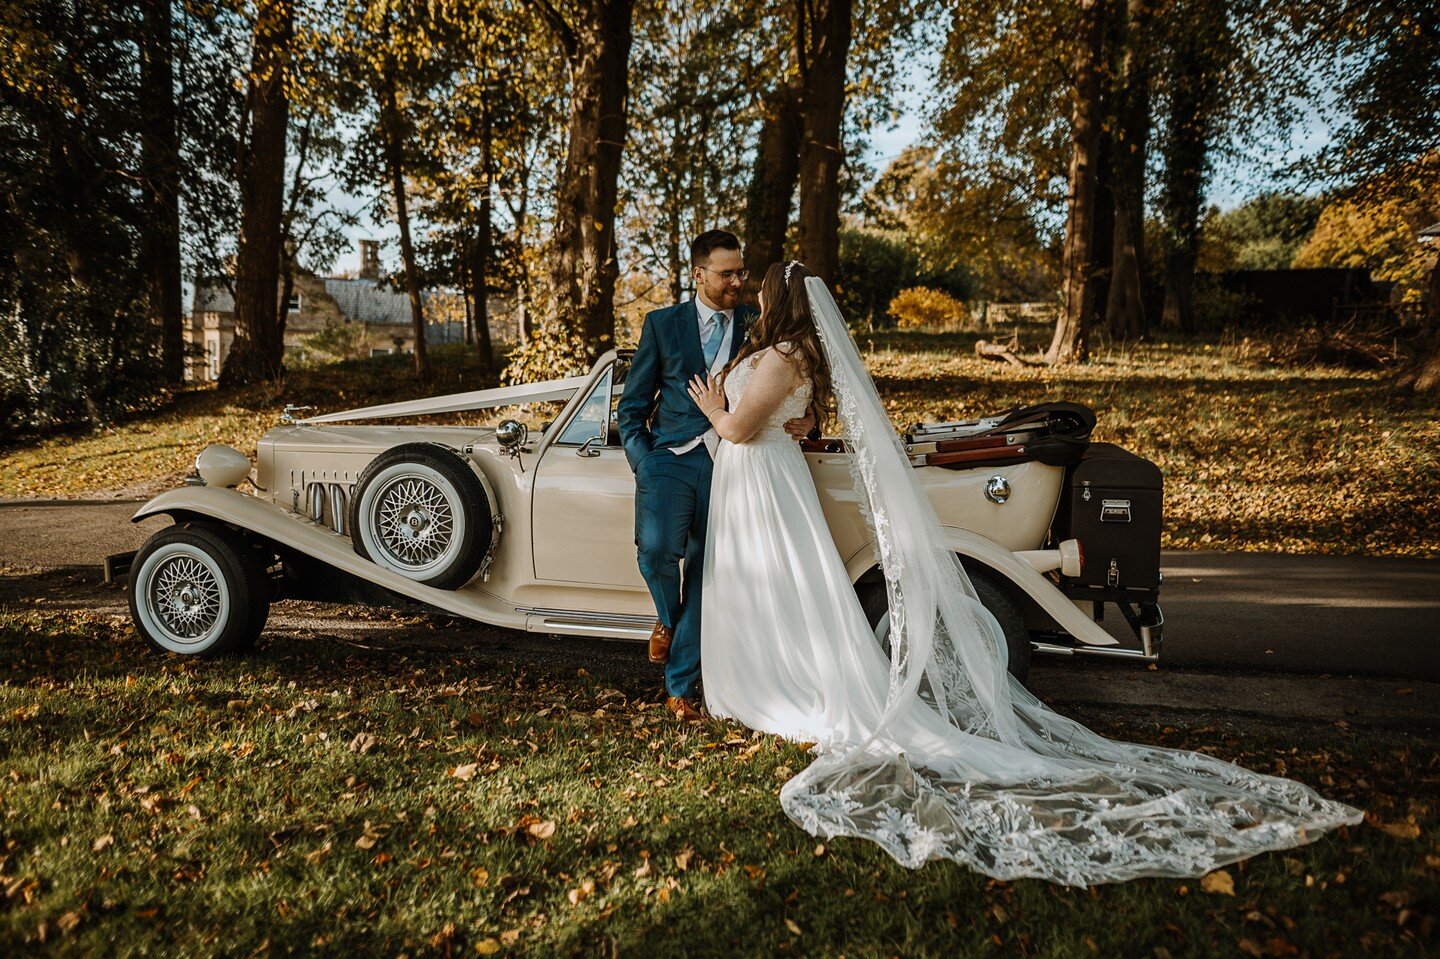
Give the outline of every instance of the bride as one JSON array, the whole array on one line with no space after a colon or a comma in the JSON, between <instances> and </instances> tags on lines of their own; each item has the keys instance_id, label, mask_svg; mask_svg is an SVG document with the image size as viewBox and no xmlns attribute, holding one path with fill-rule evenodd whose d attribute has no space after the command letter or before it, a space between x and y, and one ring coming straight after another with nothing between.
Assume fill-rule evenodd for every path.
<instances>
[{"instance_id":1,"label":"bride","mask_svg":"<svg viewBox=\"0 0 1440 959\"><path fill-rule=\"evenodd\" d=\"M771 265L761 286L761 316L746 345L717 379L695 377L689 392L721 437L714 467L704 571L702 683L710 713L797 741L814 742L815 760L781 789L782 808L804 829L821 838L845 835L871 839L906 867L946 857L997 878L1037 877L1074 886L1152 876L1195 876L1260 852L1294 847L1363 817L1360 810L1324 799L1300 783L1252 772L1200 753L1110 741L1047 708L1008 674L1004 638L943 536L828 288L798 262ZM886 578L891 614L891 655L888 662L865 617L827 526L804 455L781 425L834 394L855 482Z\"/></svg>"}]
</instances>

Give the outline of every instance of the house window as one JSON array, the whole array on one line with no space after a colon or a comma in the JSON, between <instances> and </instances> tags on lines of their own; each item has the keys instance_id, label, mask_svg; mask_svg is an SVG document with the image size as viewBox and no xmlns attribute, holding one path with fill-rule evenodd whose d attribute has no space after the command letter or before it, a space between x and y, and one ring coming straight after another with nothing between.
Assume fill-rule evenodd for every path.
<instances>
[{"instance_id":1,"label":"house window","mask_svg":"<svg viewBox=\"0 0 1440 959\"><path fill-rule=\"evenodd\" d=\"M373 357L377 356L390 355L392 351L386 348L372 348L370 354Z\"/></svg>"},{"instance_id":2,"label":"house window","mask_svg":"<svg viewBox=\"0 0 1440 959\"><path fill-rule=\"evenodd\" d=\"M301 309L301 295L297 293L291 294L287 302L286 313L298 313Z\"/></svg>"},{"instance_id":3,"label":"house window","mask_svg":"<svg viewBox=\"0 0 1440 959\"><path fill-rule=\"evenodd\" d=\"M219 379L220 373L220 361L219 350L220 348L218 340L207 340L206 347L207 362L209 373L209 379L213 381Z\"/></svg>"}]
</instances>

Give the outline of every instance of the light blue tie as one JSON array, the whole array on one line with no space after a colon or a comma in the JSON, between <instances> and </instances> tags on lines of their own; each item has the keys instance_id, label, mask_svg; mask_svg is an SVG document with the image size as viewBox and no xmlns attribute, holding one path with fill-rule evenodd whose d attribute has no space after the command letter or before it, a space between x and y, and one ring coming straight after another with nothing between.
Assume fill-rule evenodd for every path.
<instances>
[{"instance_id":1,"label":"light blue tie","mask_svg":"<svg viewBox=\"0 0 1440 959\"><path fill-rule=\"evenodd\" d=\"M724 333L725 314L717 311L712 318L712 331L709 338L703 347L706 370L712 366L718 353Z\"/></svg>"}]
</instances>

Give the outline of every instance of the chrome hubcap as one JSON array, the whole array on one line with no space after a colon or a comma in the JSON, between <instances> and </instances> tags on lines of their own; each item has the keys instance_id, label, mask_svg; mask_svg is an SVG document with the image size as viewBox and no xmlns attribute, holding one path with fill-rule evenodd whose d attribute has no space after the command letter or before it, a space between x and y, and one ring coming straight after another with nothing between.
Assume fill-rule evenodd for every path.
<instances>
[{"instance_id":1,"label":"chrome hubcap","mask_svg":"<svg viewBox=\"0 0 1440 959\"><path fill-rule=\"evenodd\" d=\"M397 478L386 486L376 498L377 530L382 547L393 561L399 565L418 568L433 563L442 557L451 544L454 532L454 518L451 507L442 490L427 480L411 476Z\"/></svg>"},{"instance_id":2,"label":"chrome hubcap","mask_svg":"<svg viewBox=\"0 0 1440 959\"><path fill-rule=\"evenodd\" d=\"M201 636L215 625L220 611L220 587L211 571L196 559L181 556L165 560L156 571L151 580L150 605L163 626L178 637L190 639Z\"/></svg>"}]
</instances>

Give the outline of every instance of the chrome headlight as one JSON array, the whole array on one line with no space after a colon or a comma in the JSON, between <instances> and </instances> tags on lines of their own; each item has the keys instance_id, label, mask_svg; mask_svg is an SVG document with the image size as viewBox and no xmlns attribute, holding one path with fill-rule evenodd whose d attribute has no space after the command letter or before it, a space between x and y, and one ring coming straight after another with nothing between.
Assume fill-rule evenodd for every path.
<instances>
[{"instance_id":1,"label":"chrome headlight","mask_svg":"<svg viewBox=\"0 0 1440 959\"><path fill-rule=\"evenodd\" d=\"M496 428L495 435L498 443L505 449L512 452L522 445L528 436L528 429L525 425L514 419L507 419L500 422Z\"/></svg>"}]
</instances>

